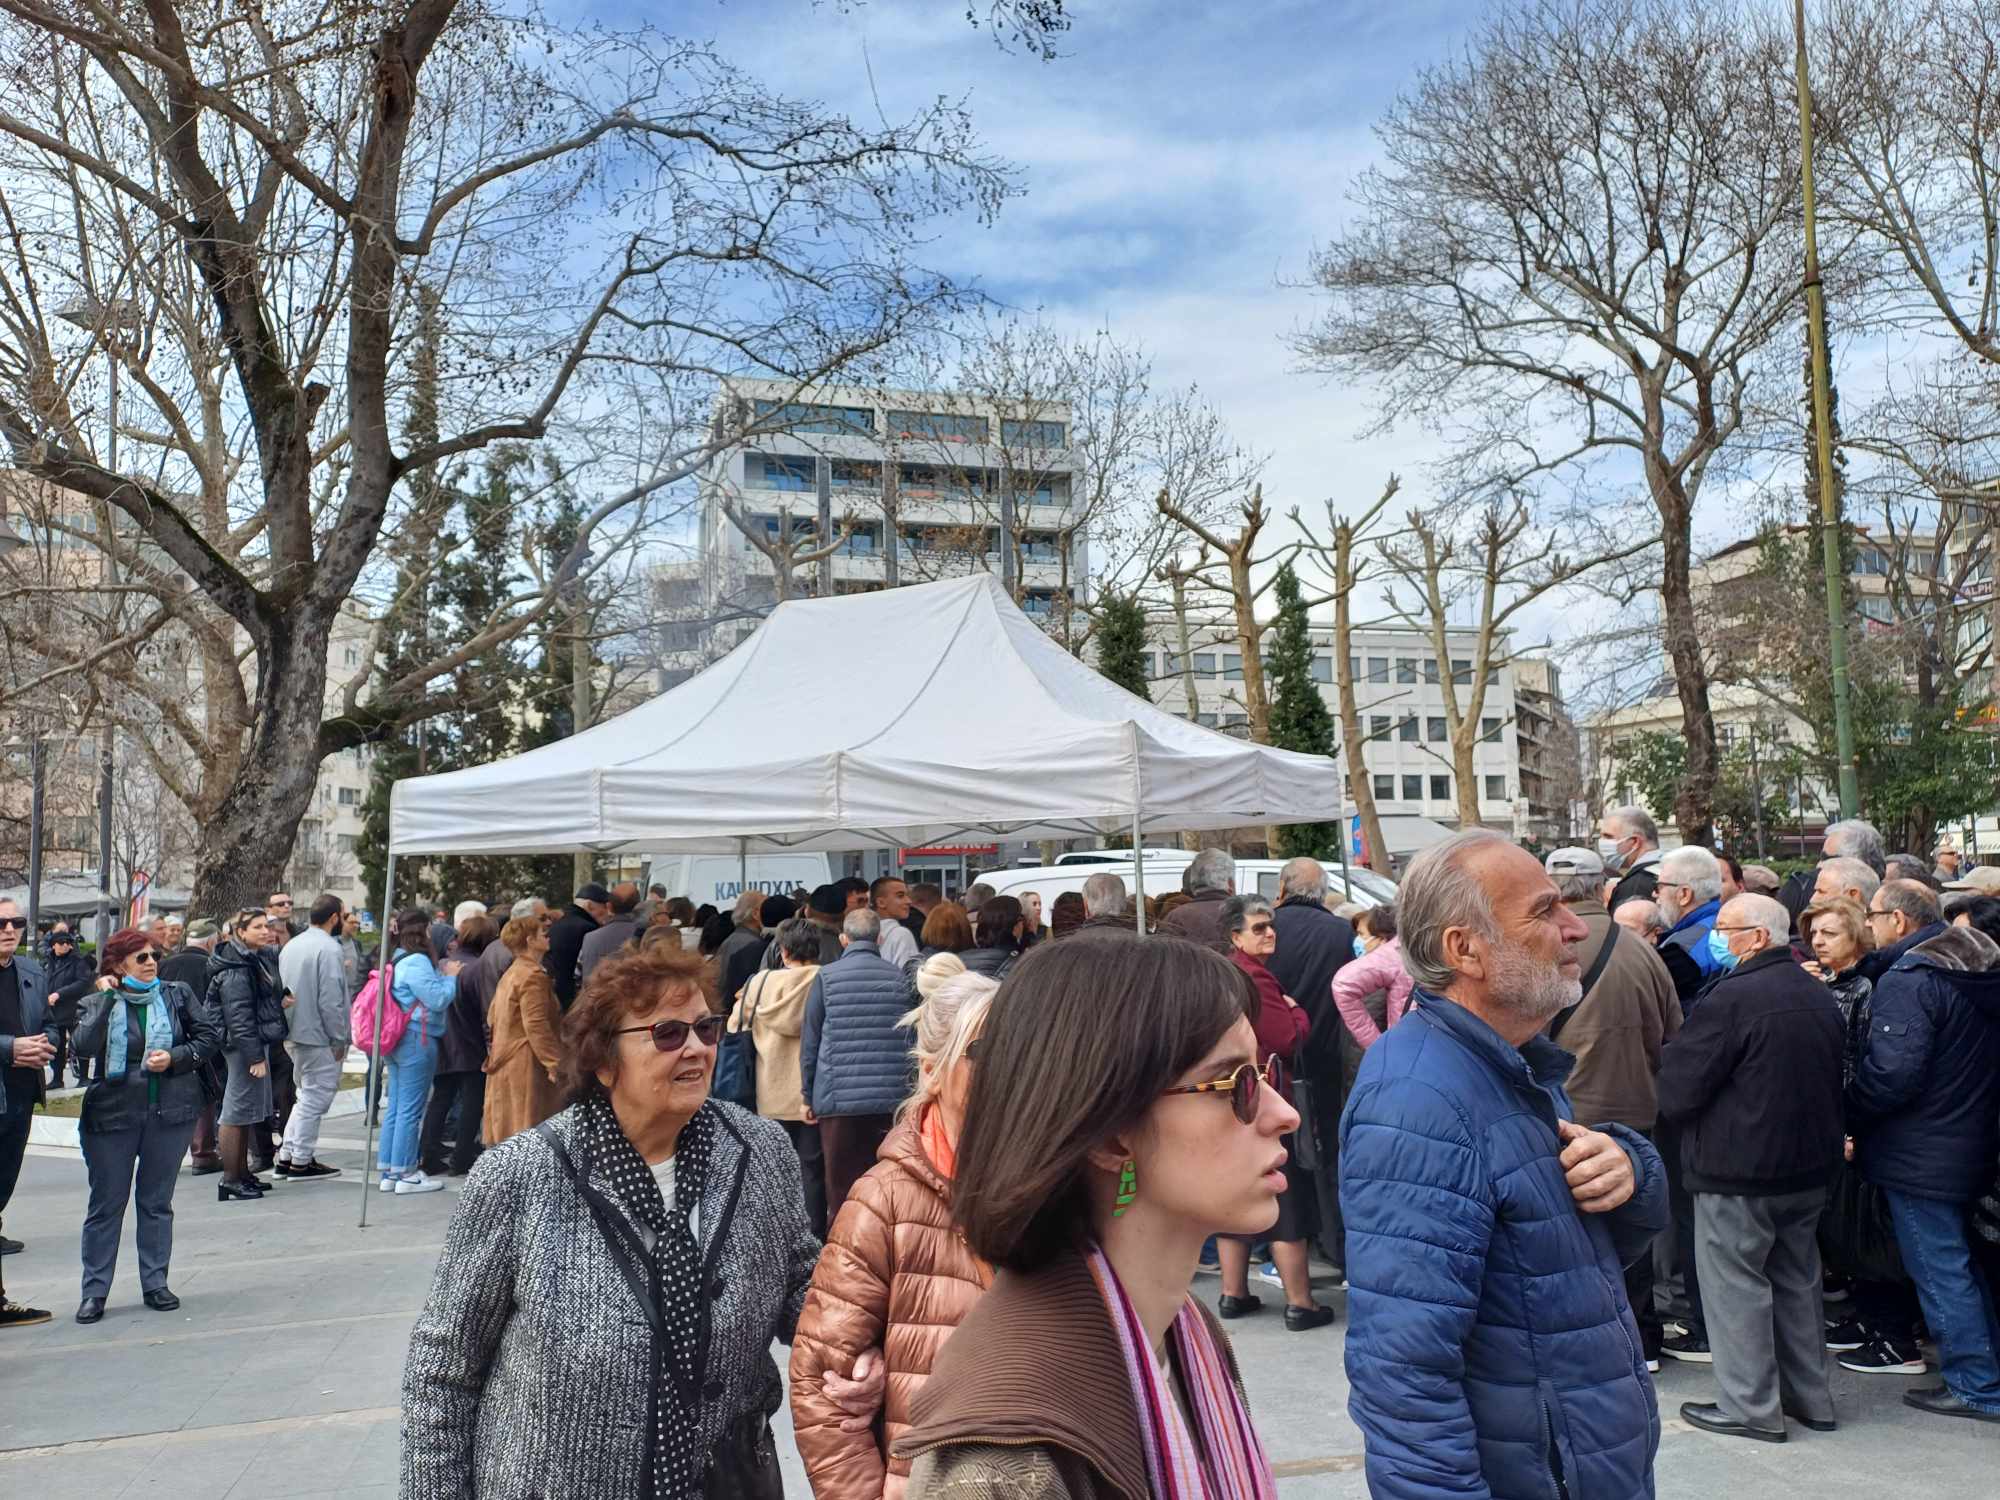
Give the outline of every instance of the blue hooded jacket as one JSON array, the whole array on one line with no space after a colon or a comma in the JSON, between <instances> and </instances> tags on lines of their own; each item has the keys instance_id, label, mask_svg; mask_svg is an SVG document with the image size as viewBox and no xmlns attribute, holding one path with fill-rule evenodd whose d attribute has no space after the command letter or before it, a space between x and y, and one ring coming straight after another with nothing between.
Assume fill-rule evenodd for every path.
<instances>
[{"instance_id":1,"label":"blue hooded jacket","mask_svg":"<svg viewBox=\"0 0 2000 1500\"><path fill-rule=\"evenodd\" d=\"M1351 1414L1366 1437L1368 1486L1374 1500L1555 1500L1559 1471L1571 1496L1600 1500L1650 1500L1660 1427L1654 1393L1621 1270L1668 1222L1666 1175L1659 1155L1645 1138L1616 1123L1603 1127L1631 1157L1637 1181L1633 1196L1614 1212L1586 1215L1575 1206L1561 1165L1558 1121L1572 1118L1563 1084L1574 1058L1541 1036L1516 1049L1467 1009L1419 989L1407 1017L1367 1051L1341 1126L1340 1195L1345 1220L1350 1323L1346 1352Z\"/></svg>"}]
</instances>

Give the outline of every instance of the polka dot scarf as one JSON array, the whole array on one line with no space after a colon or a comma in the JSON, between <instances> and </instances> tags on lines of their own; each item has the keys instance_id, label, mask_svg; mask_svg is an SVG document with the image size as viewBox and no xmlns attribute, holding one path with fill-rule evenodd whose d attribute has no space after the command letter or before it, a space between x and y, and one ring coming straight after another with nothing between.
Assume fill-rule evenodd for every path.
<instances>
[{"instance_id":1,"label":"polka dot scarf","mask_svg":"<svg viewBox=\"0 0 2000 1500\"><path fill-rule=\"evenodd\" d=\"M715 1130L715 1109L705 1104L681 1131L675 1150L675 1203L668 1209L650 1168L626 1138L607 1099L601 1095L587 1099L579 1112L583 1145L592 1165L611 1181L628 1216L652 1231L654 1297L660 1313L658 1363L665 1376L652 1391L654 1497L673 1500L701 1493L707 1456L699 1441L704 1327L700 1251L689 1220L705 1189Z\"/></svg>"}]
</instances>

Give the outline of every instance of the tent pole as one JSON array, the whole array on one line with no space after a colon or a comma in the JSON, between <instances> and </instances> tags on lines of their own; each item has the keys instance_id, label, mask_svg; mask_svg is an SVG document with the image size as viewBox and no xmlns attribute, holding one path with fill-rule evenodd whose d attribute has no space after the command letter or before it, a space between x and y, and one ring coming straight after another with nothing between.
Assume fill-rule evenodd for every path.
<instances>
[{"instance_id":1,"label":"tent pole","mask_svg":"<svg viewBox=\"0 0 2000 1500\"><path fill-rule=\"evenodd\" d=\"M368 1168L374 1149L374 1129L376 1078L376 1061L380 1052L383 1005L388 1002L387 986L389 981L386 974L375 1012L375 1032L364 1085L364 1157L360 1174L362 1181L362 1203L359 1227L366 1228L366 1212L371 1186ZM383 906L378 928L377 970L384 969L388 959L392 922L395 856L392 848L386 859ZM393 840L393 810L391 836Z\"/></svg>"},{"instance_id":2,"label":"tent pole","mask_svg":"<svg viewBox=\"0 0 2000 1500\"><path fill-rule=\"evenodd\" d=\"M1136 800L1132 828L1133 845L1135 926L1139 935L1144 936L1146 932L1144 909L1145 894L1144 889L1142 846L1142 811Z\"/></svg>"},{"instance_id":3,"label":"tent pole","mask_svg":"<svg viewBox=\"0 0 2000 1500\"><path fill-rule=\"evenodd\" d=\"M739 836L739 898L748 889L747 870L747 836Z\"/></svg>"}]
</instances>

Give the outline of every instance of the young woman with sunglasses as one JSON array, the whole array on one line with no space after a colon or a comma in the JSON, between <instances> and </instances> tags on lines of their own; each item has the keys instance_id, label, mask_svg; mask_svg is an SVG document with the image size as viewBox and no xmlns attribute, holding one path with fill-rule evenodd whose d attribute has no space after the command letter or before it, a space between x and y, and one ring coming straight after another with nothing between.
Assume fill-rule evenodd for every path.
<instances>
[{"instance_id":1,"label":"young woman with sunglasses","mask_svg":"<svg viewBox=\"0 0 2000 1500\"><path fill-rule=\"evenodd\" d=\"M942 1349L894 1452L913 1463L907 1496L1151 1496L1166 1500L1270 1500L1276 1489L1225 1334L1189 1291L1202 1241L1213 1232L1252 1234L1271 1227L1285 1183L1283 1137L1299 1119L1260 1064L1244 980L1226 958L1185 940L1090 931L1026 953L995 998L981 1037L956 1164L953 1214L971 1252L998 1268L995 1282Z\"/></svg>"},{"instance_id":2,"label":"young woman with sunglasses","mask_svg":"<svg viewBox=\"0 0 2000 1500\"><path fill-rule=\"evenodd\" d=\"M97 1063L97 1079L84 1094L78 1135L88 1174L89 1200L82 1231L82 1294L75 1321L89 1325L101 1320L114 1276L127 1203L137 1207L136 1239L143 1299L149 1309L171 1312L181 1304L168 1285L173 1232L172 1202L180 1168L205 1100L195 1069L222 1049L221 1023L186 985L158 979L159 951L150 934L134 927L112 933L103 950L99 989L82 1000L75 1036L77 1057Z\"/></svg>"},{"instance_id":3,"label":"young woman with sunglasses","mask_svg":"<svg viewBox=\"0 0 2000 1500\"><path fill-rule=\"evenodd\" d=\"M621 952L599 962L563 1022L564 1074L575 1102L549 1120L484 1153L465 1182L425 1307L412 1334L404 1377L402 1494L405 1500L544 1495L690 1497L706 1493L760 1498L782 1494L768 1418L782 1397L771 1343L791 1338L820 1246L806 1221L797 1156L779 1125L707 1096L725 1019L710 1013L701 986L701 957L671 944Z\"/></svg>"}]
</instances>

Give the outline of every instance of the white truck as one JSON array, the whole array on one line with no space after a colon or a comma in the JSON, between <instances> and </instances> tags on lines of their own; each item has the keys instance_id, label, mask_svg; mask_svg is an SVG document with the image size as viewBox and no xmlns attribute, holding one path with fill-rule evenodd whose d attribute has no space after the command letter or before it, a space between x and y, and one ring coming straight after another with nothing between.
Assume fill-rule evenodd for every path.
<instances>
[{"instance_id":1,"label":"white truck","mask_svg":"<svg viewBox=\"0 0 2000 1500\"><path fill-rule=\"evenodd\" d=\"M832 880L829 858L824 852L751 856L746 864L733 854L675 854L651 856L645 886L662 885L669 897L686 895L697 907L708 904L727 912L747 887L768 894L789 894L796 889L811 890Z\"/></svg>"}]
</instances>

